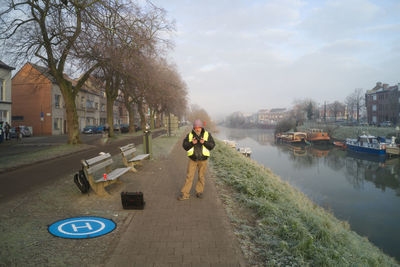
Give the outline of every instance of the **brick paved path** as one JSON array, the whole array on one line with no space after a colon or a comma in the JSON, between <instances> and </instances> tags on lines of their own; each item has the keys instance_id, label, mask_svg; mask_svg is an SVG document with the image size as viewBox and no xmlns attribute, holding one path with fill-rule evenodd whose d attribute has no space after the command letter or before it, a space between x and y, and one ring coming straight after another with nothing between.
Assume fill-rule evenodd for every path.
<instances>
[{"instance_id":1,"label":"brick paved path","mask_svg":"<svg viewBox=\"0 0 400 267\"><path fill-rule=\"evenodd\" d=\"M194 196L193 187L191 199L182 201L176 199L185 179L187 160L185 153L181 146L181 142L179 140L168 159L146 162L144 167L134 175L133 182L126 185L127 191L143 191L146 204L145 209L141 211L134 210L130 211L131 215L121 231L122 236L115 248L113 254L105 264L107 266L232 266L246 266L246 262L235 238L228 218L217 195L214 182L207 173L204 199L198 199Z\"/></svg>"}]
</instances>

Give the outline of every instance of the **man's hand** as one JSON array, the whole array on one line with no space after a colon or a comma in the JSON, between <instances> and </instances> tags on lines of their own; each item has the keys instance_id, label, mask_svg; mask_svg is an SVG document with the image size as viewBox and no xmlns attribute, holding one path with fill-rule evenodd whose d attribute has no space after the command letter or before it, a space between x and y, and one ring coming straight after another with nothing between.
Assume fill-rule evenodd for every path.
<instances>
[{"instance_id":1,"label":"man's hand","mask_svg":"<svg viewBox=\"0 0 400 267\"><path fill-rule=\"evenodd\" d=\"M202 138L200 141L201 144L204 144L205 140Z\"/></svg>"},{"instance_id":2,"label":"man's hand","mask_svg":"<svg viewBox=\"0 0 400 267\"><path fill-rule=\"evenodd\" d=\"M193 144L197 144L197 142L198 142L196 138L193 138L192 142Z\"/></svg>"}]
</instances>

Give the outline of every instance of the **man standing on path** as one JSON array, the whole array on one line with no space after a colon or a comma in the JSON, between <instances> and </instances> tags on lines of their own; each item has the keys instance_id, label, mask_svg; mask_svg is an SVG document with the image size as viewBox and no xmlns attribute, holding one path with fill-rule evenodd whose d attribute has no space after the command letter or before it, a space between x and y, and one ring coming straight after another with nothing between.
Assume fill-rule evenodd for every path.
<instances>
[{"instance_id":1,"label":"man standing on path","mask_svg":"<svg viewBox=\"0 0 400 267\"><path fill-rule=\"evenodd\" d=\"M205 179L204 177L207 166L207 160L210 155L210 151L214 148L215 144L213 139L210 133L203 128L203 124L200 119L196 119L193 124L193 129L186 137L183 142L183 147L187 152L189 159L186 178L184 186L181 190L181 194L178 198L178 200L187 200L190 196L190 192L195 174L197 168L198 170L198 179L196 185L196 195L198 198L202 198L204 189Z\"/></svg>"},{"instance_id":2,"label":"man standing on path","mask_svg":"<svg viewBox=\"0 0 400 267\"><path fill-rule=\"evenodd\" d=\"M11 128L9 124L7 123L9 122L5 122L4 128L5 136L5 140L10 140L10 130Z\"/></svg>"}]
</instances>

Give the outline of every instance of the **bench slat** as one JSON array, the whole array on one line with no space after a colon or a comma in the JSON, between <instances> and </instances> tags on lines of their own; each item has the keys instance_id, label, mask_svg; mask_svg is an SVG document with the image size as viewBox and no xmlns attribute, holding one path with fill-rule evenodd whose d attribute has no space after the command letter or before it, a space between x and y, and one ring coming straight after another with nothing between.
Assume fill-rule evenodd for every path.
<instances>
[{"instance_id":1,"label":"bench slat","mask_svg":"<svg viewBox=\"0 0 400 267\"><path fill-rule=\"evenodd\" d=\"M123 152L132 148L135 148L135 145L133 144L128 144L128 145L121 147L120 148L121 151Z\"/></svg>"},{"instance_id":2,"label":"bench slat","mask_svg":"<svg viewBox=\"0 0 400 267\"><path fill-rule=\"evenodd\" d=\"M136 152L136 148L134 147L130 149L122 152L125 157L135 152Z\"/></svg>"},{"instance_id":3,"label":"bench slat","mask_svg":"<svg viewBox=\"0 0 400 267\"><path fill-rule=\"evenodd\" d=\"M116 169L111 172L107 174L107 180L104 180L104 177L100 177L102 178L96 180L96 183L102 182L110 180L114 180L121 176L122 175L126 173L132 168L129 167L125 167L127 168L120 168Z\"/></svg>"},{"instance_id":4,"label":"bench slat","mask_svg":"<svg viewBox=\"0 0 400 267\"><path fill-rule=\"evenodd\" d=\"M151 155L149 154L140 154L142 155L138 155L128 161L131 162L140 161L145 159L149 157Z\"/></svg>"},{"instance_id":5,"label":"bench slat","mask_svg":"<svg viewBox=\"0 0 400 267\"><path fill-rule=\"evenodd\" d=\"M105 153L107 154L97 156L93 158L89 159L86 160L86 162L89 166L90 168L90 166L108 158L111 158L111 155L109 153Z\"/></svg>"},{"instance_id":6,"label":"bench slat","mask_svg":"<svg viewBox=\"0 0 400 267\"><path fill-rule=\"evenodd\" d=\"M98 164L90 166L89 164L89 168L87 170L88 174L91 174L101 169L106 167L107 166L112 164L113 162L112 158L110 158Z\"/></svg>"}]
</instances>

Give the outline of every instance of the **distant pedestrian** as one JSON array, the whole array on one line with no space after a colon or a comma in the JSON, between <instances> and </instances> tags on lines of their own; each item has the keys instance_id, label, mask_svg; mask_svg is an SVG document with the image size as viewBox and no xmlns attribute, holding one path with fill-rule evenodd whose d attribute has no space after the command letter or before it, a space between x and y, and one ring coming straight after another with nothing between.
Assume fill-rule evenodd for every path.
<instances>
[{"instance_id":1,"label":"distant pedestrian","mask_svg":"<svg viewBox=\"0 0 400 267\"><path fill-rule=\"evenodd\" d=\"M0 143L2 143L4 138L3 122L4 121L0 121Z\"/></svg>"},{"instance_id":2,"label":"distant pedestrian","mask_svg":"<svg viewBox=\"0 0 400 267\"><path fill-rule=\"evenodd\" d=\"M203 128L203 124L201 120L196 119L193 124L193 129L186 137L183 142L183 147L187 152L189 159L187 170L187 174L186 178L185 183L181 190L181 194L178 198L178 200L185 200L189 199L193 181L195 174L196 170L198 170L198 178L195 189L196 191L196 195L198 198L202 198L204 189L205 181L204 177L207 166L207 160L210 155L210 151L215 147L215 143L210 133Z\"/></svg>"},{"instance_id":3,"label":"distant pedestrian","mask_svg":"<svg viewBox=\"0 0 400 267\"><path fill-rule=\"evenodd\" d=\"M11 128L9 124L8 123L7 121L4 126L5 138L5 140L10 140L10 130Z\"/></svg>"},{"instance_id":4,"label":"distant pedestrian","mask_svg":"<svg viewBox=\"0 0 400 267\"><path fill-rule=\"evenodd\" d=\"M15 130L16 134L17 141L21 141L22 139L22 135L20 126L16 126Z\"/></svg>"}]
</instances>

